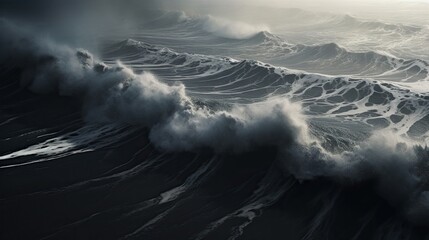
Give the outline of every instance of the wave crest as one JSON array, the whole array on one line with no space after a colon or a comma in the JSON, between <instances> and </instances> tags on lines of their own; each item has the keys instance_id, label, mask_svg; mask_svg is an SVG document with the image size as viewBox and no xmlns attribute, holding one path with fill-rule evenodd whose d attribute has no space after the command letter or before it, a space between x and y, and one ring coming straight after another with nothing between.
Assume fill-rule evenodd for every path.
<instances>
[{"instance_id":1,"label":"wave crest","mask_svg":"<svg viewBox=\"0 0 429 240\"><path fill-rule=\"evenodd\" d=\"M247 39L252 37L264 31L269 32L269 27L262 25L251 25L243 22L233 21L225 19L217 18L212 16L208 16L203 18L203 29L208 32L223 38L236 39Z\"/></svg>"}]
</instances>

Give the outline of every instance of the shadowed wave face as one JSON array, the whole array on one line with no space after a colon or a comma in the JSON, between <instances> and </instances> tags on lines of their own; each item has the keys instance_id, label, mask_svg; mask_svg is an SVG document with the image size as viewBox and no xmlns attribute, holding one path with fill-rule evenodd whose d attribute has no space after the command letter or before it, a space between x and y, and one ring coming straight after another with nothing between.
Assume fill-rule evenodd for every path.
<instances>
[{"instance_id":1,"label":"shadowed wave face","mask_svg":"<svg viewBox=\"0 0 429 240\"><path fill-rule=\"evenodd\" d=\"M127 32L114 30L97 40L97 54L75 46L78 41L62 41L63 36L44 31L30 24L3 18L0 22L1 101L0 118L0 202L4 229L0 235L6 239L88 239L96 236L105 239L261 239L331 239L427 239L429 218L429 152L427 147L429 128L428 60L424 53L414 58L389 53L386 49L344 46L333 41L308 43L309 38L303 37L303 43L289 41L279 26L272 27L267 23L255 24L210 15L154 10L139 24L128 25ZM305 28L326 26L325 33L332 31L365 32L369 38L378 31L417 36L424 35L424 27L363 20L350 16L327 16L321 13L319 23L300 24ZM309 12L303 11L291 17L308 16ZM291 39L301 34L296 30Z\"/></svg>"}]
</instances>

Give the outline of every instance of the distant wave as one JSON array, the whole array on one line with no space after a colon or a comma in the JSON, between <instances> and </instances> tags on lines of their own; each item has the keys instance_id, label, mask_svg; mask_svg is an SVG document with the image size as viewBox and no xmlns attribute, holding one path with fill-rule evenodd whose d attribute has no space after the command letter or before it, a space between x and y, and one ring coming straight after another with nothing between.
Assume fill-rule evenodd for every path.
<instances>
[{"instance_id":1,"label":"distant wave","mask_svg":"<svg viewBox=\"0 0 429 240\"><path fill-rule=\"evenodd\" d=\"M185 12L181 11L176 12L172 11L173 12L164 12L158 17L144 25L150 28L171 27L178 25L177 27L184 27L212 34L215 36L230 39L246 39L251 38L264 31L269 32L269 28L264 25L252 25L247 23L225 19L208 15L204 16L188 16Z\"/></svg>"},{"instance_id":2,"label":"distant wave","mask_svg":"<svg viewBox=\"0 0 429 240\"><path fill-rule=\"evenodd\" d=\"M387 80L399 82L412 82L429 80L429 63L420 59L403 59L384 52L377 52L373 51L359 52L351 51L334 43L330 43L318 45L313 45L291 44L277 36L268 32L262 32L249 39L240 41L240 45L246 47L257 46L260 52L268 52L267 58L286 66L310 71L314 71L326 74L335 75L341 74L352 75L360 77L368 77L381 80Z\"/></svg>"},{"instance_id":3,"label":"distant wave","mask_svg":"<svg viewBox=\"0 0 429 240\"><path fill-rule=\"evenodd\" d=\"M256 34L250 38L243 40L239 43L245 45L243 46L252 45L265 45L266 47L270 46L274 47L278 46L287 47L291 47L292 45L288 43L284 40L274 34L273 34L268 31L261 31Z\"/></svg>"},{"instance_id":4,"label":"distant wave","mask_svg":"<svg viewBox=\"0 0 429 240\"><path fill-rule=\"evenodd\" d=\"M221 37L233 39L245 39L253 37L259 33L266 31L270 31L268 27L263 25L257 26L252 25L241 22L227 20L225 19L217 18L210 16L206 16L208 17L204 17L203 29L208 32L216 35Z\"/></svg>"},{"instance_id":5,"label":"distant wave","mask_svg":"<svg viewBox=\"0 0 429 240\"><path fill-rule=\"evenodd\" d=\"M314 18L314 21L310 21L311 25L306 25L304 20L302 27L335 28L333 27L347 28L351 31L364 30L395 33L402 34L414 34L419 32L424 29L419 26L399 24L382 22L383 21L369 20L361 19L348 14L342 15L323 15L319 16L299 9L292 10L290 9L289 15L297 21L303 18ZM202 23L206 26L208 31L216 32L215 30L222 29L222 32L229 32L229 35L236 35L232 30L238 31L238 33L250 31L250 29L255 29L259 32L264 31L268 31L268 27L263 25L252 25L242 22L229 20L218 17L208 15L206 16L190 16L186 13L182 11L161 11L157 13L158 16L154 18L144 25L148 27L170 27L176 24L181 23L195 24ZM239 28L243 26L244 30Z\"/></svg>"},{"instance_id":6,"label":"distant wave","mask_svg":"<svg viewBox=\"0 0 429 240\"><path fill-rule=\"evenodd\" d=\"M340 74L353 75L359 77L368 77L381 80L388 80L398 82L412 82L429 80L429 63L420 59L405 59L394 56L385 52L376 51L371 51L359 52L351 51L335 43L331 43L316 45L291 44L277 36L268 32L261 32L249 39L240 41L240 45L246 47L257 46L260 52L268 52L267 58L277 62L287 67L319 72L325 74L336 75Z\"/></svg>"},{"instance_id":7,"label":"distant wave","mask_svg":"<svg viewBox=\"0 0 429 240\"><path fill-rule=\"evenodd\" d=\"M356 52L350 51L334 43L319 45L314 46L298 45L294 47L294 51L288 59L292 66L310 61L313 63L313 68L318 65L320 69L326 68L327 72L331 72L337 74L355 74L358 76L363 76L394 81L410 82L429 79L429 63L418 59L411 59L409 60L400 58L381 52L367 51L369 52Z\"/></svg>"},{"instance_id":8,"label":"distant wave","mask_svg":"<svg viewBox=\"0 0 429 240\"><path fill-rule=\"evenodd\" d=\"M256 26L209 16L195 16L191 17L182 12L164 12L149 24L148 28L162 26L166 27L165 31L180 32L184 39L188 38L195 39L201 38L202 42L216 46L221 46L227 44L224 51L240 58L259 56L261 61L269 62L276 65L324 74L337 75L347 75L399 82L407 82L424 81L429 79L429 63L419 59L406 59L394 56L385 52L377 51L364 51L358 52L349 50L335 43L330 43L315 45L292 44L278 36L269 32L267 28L262 25ZM377 25L378 28L394 29L389 24L362 21L349 15L327 18L325 26L330 28L342 26L351 31L364 27L370 29ZM398 29L406 26L397 25Z\"/></svg>"},{"instance_id":9,"label":"distant wave","mask_svg":"<svg viewBox=\"0 0 429 240\"><path fill-rule=\"evenodd\" d=\"M347 27L353 30L363 29L377 31L381 31L398 33L405 34L410 34L418 32L422 30L422 28L417 26L413 26L400 24L386 23L379 21L373 21L361 20L357 18L350 15L344 15L342 16L335 17L329 21L329 25L330 24L337 27Z\"/></svg>"}]
</instances>

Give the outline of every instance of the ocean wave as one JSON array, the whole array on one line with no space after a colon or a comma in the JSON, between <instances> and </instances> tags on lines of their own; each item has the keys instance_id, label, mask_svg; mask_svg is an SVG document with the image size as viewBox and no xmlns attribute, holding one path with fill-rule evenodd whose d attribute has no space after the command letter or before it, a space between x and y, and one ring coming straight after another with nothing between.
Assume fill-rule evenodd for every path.
<instances>
[{"instance_id":1,"label":"ocean wave","mask_svg":"<svg viewBox=\"0 0 429 240\"><path fill-rule=\"evenodd\" d=\"M254 25L243 22L226 19L209 15L197 16L190 16L182 11L170 11L164 12L159 16L144 25L149 28L170 28L175 27L191 29L203 33L208 33L214 36L229 39L249 39L262 32L269 32L268 26L264 25Z\"/></svg>"},{"instance_id":2,"label":"ocean wave","mask_svg":"<svg viewBox=\"0 0 429 240\"><path fill-rule=\"evenodd\" d=\"M380 21L376 21L362 20L347 14L345 15L336 16L329 21L329 23L331 26L351 28L349 29L354 30L362 29L380 32L389 32L401 34L413 34L417 33L423 29L417 26L406 25L400 24L387 23Z\"/></svg>"},{"instance_id":3,"label":"ocean wave","mask_svg":"<svg viewBox=\"0 0 429 240\"><path fill-rule=\"evenodd\" d=\"M233 102L240 95L239 102L260 101L272 97L287 97L303 103L308 114L329 117L340 117L362 121L377 127L393 129L416 136L423 136L428 129L420 122L425 120L428 106L428 94L413 92L412 88L388 82L361 78L328 76L303 72L275 66L252 60L244 60L240 61L229 58L182 53L132 40L128 40L110 48L107 59L113 60L118 58L131 66L136 65L137 69L145 65L152 71L162 77L172 78L185 84L189 94L207 99L228 99ZM408 83L412 86L420 83Z\"/></svg>"},{"instance_id":4,"label":"ocean wave","mask_svg":"<svg viewBox=\"0 0 429 240\"><path fill-rule=\"evenodd\" d=\"M324 147L323 139L319 139L311 127L311 117L305 115L303 109L309 102L320 103L335 96L342 96L341 103L349 102L359 108L364 103L376 104L378 109L395 112L409 103L403 99L408 95L419 113L427 112L428 102L423 94L417 95L399 87L370 80L356 80L343 77L335 78L274 67L255 61L227 61L209 57L232 67L225 69L220 67L218 72L203 75L210 78L201 78L194 84L211 82L217 85L222 84L218 74L229 77L229 84L223 86L226 91L235 92L246 98L242 91L244 87L255 86L255 80L274 82L281 78L289 89L285 94L245 104L231 102L215 109L202 98L198 99L186 90L186 84L175 83L167 84L151 73L145 72L138 74L128 67L120 63L108 65L100 61L87 51L74 49L31 34L15 25L1 21L1 62L5 66L19 71L22 85L37 93L54 93L78 98L84 103L87 122L118 122L148 128L150 141L162 151L200 151L207 149L218 154L239 154L260 147L273 147L278 153L278 159L289 173L302 180L329 177L342 183L357 182L374 179L377 192L411 221L420 225L426 225L429 221L429 205L427 183L428 152L422 141L388 131L370 132L371 137L358 141L347 150L333 152ZM125 46L133 45L145 51L141 58L158 56L166 58L184 56L169 50L154 48L149 50L147 45L126 41ZM187 62L169 65L193 68L205 63L197 56L184 54L200 60L197 64ZM166 65L162 62L152 62L152 65L160 65L177 73L177 68ZM339 113L329 112L337 116L345 106L336 104ZM357 111L353 106L347 115ZM336 122L328 128L335 131ZM214 76L218 81L214 83L210 76ZM266 75L277 76L268 79ZM230 84L238 84L237 89Z\"/></svg>"},{"instance_id":5,"label":"ocean wave","mask_svg":"<svg viewBox=\"0 0 429 240\"><path fill-rule=\"evenodd\" d=\"M408 82L425 81L429 79L429 62L419 59L408 59L400 58L383 51L365 51L359 52L349 50L335 43L329 43L317 45L290 44L279 37L270 33L262 32L248 40L239 42L241 46L249 47L255 47L260 51L265 53L262 58L272 62L277 65L330 75L352 75L356 77L362 77L399 82Z\"/></svg>"},{"instance_id":6,"label":"ocean wave","mask_svg":"<svg viewBox=\"0 0 429 240\"><path fill-rule=\"evenodd\" d=\"M253 37L259 33L264 32L269 32L269 28L263 25L257 26L248 24L241 22L233 21L209 16L203 18L204 23L203 24L203 28L204 30L217 36L232 39L247 39Z\"/></svg>"},{"instance_id":7,"label":"ocean wave","mask_svg":"<svg viewBox=\"0 0 429 240\"><path fill-rule=\"evenodd\" d=\"M384 52L366 51L368 52L354 52L349 50L334 43L318 45L313 46L299 45L293 48L293 53L286 57L287 61L292 66L302 67L319 71L329 74L352 74L356 76L363 76L383 80L407 82L424 81L429 79L429 63L423 60L417 59L405 59L394 56ZM309 66L305 67L306 63Z\"/></svg>"},{"instance_id":8,"label":"ocean wave","mask_svg":"<svg viewBox=\"0 0 429 240\"><path fill-rule=\"evenodd\" d=\"M423 81L429 79L429 63L420 59L406 59L381 51L352 51L333 42L314 45L292 44L278 36L269 32L267 27L263 25L251 25L227 20L211 16L189 16L182 12L165 12L148 25L150 29L156 27L157 34L165 30L166 34L177 33L186 43L186 39L200 39L201 43L195 42L196 47L204 41L202 52L213 53L205 47L211 45L218 49L223 49L220 54L224 52L232 57L241 58L257 58L262 61L271 63L275 65L332 75L351 75L355 77L362 77L401 82ZM328 18L328 27L351 24L356 27L347 26L347 31L362 25L361 21L351 16L337 16ZM168 27L162 30L156 22ZM169 41L172 36L161 36Z\"/></svg>"}]
</instances>

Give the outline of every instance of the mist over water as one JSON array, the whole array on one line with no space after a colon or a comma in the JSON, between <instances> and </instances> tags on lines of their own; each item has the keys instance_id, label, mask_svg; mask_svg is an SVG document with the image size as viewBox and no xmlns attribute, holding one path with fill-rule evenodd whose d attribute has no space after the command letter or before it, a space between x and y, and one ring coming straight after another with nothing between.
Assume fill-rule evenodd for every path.
<instances>
[{"instance_id":1,"label":"mist over water","mask_svg":"<svg viewBox=\"0 0 429 240\"><path fill-rule=\"evenodd\" d=\"M10 239L67 238L78 233L85 239L94 234L102 234L107 239L139 238L168 239L251 239L254 232L271 239L329 239L329 232L338 239L427 239L429 218L429 84L429 19L424 13L429 3L398 1L387 6L385 1L330 1L323 4L314 1L222 2L112 0L68 3L61 1L39 1L31 7L8 1L1 2L0 39L1 84L0 163L2 209L14 220L6 223L9 229L0 235ZM30 227L30 222L47 216L54 219L50 226ZM31 202L42 208L57 202L54 209L41 214L32 207ZM66 199L71 199L71 208L65 207ZM16 233L19 228L30 229L24 233Z\"/></svg>"}]
</instances>

